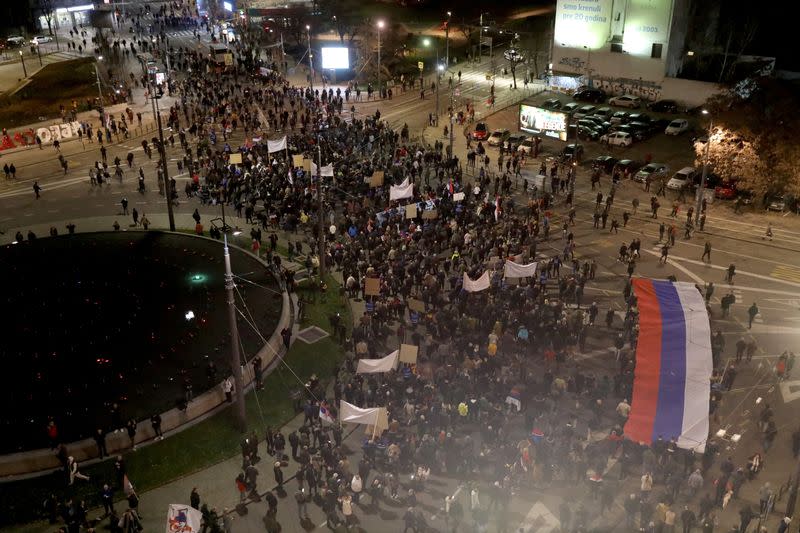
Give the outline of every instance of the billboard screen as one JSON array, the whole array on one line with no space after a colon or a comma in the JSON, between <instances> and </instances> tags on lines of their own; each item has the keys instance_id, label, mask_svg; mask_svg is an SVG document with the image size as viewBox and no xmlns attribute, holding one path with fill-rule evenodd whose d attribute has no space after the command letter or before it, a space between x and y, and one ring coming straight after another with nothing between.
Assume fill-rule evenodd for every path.
<instances>
[{"instance_id":1,"label":"billboard screen","mask_svg":"<svg viewBox=\"0 0 800 533\"><path fill-rule=\"evenodd\" d=\"M567 141L568 123L568 115L562 112L549 110L533 106L522 104L520 107L520 114L519 118L521 131L537 134L541 133L546 136L559 139L563 141Z\"/></svg>"},{"instance_id":2,"label":"billboard screen","mask_svg":"<svg viewBox=\"0 0 800 533\"><path fill-rule=\"evenodd\" d=\"M322 59L322 69L350 69L349 56L349 49L346 47L321 47Z\"/></svg>"}]
</instances>

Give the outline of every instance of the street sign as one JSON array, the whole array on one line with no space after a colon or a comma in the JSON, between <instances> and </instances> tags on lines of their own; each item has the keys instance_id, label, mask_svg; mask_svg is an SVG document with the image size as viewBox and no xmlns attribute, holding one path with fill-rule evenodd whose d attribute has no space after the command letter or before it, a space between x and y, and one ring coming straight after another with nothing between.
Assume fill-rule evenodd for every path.
<instances>
[{"instance_id":1,"label":"street sign","mask_svg":"<svg viewBox=\"0 0 800 533\"><path fill-rule=\"evenodd\" d=\"M424 63L421 61L419 61L418 64L418 69L422 71L424 67Z\"/></svg>"}]
</instances>

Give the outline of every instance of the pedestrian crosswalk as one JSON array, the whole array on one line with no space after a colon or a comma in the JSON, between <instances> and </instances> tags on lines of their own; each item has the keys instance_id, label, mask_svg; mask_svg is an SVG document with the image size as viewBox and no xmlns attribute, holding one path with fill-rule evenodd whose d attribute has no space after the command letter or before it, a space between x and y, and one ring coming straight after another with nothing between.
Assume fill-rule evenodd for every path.
<instances>
[{"instance_id":1,"label":"pedestrian crosswalk","mask_svg":"<svg viewBox=\"0 0 800 533\"><path fill-rule=\"evenodd\" d=\"M800 283L800 268L786 265L779 265L774 269L770 275L770 277Z\"/></svg>"}]
</instances>

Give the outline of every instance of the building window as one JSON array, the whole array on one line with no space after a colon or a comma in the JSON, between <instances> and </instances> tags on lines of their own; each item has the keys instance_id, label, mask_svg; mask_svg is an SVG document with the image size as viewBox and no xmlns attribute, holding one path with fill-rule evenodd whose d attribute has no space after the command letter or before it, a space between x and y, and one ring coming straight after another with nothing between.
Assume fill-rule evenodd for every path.
<instances>
[{"instance_id":1,"label":"building window","mask_svg":"<svg viewBox=\"0 0 800 533\"><path fill-rule=\"evenodd\" d=\"M663 44L659 43L653 43L652 48L651 54L651 58L659 59L663 56L662 55Z\"/></svg>"},{"instance_id":2,"label":"building window","mask_svg":"<svg viewBox=\"0 0 800 533\"><path fill-rule=\"evenodd\" d=\"M610 51L613 53L623 53L623 44L621 43L611 43L611 46Z\"/></svg>"}]
</instances>

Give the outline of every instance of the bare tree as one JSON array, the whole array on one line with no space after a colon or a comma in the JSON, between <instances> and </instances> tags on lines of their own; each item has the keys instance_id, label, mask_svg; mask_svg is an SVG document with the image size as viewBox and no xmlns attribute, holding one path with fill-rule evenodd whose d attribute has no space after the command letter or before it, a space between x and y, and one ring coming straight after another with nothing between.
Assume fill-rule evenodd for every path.
<instances>
[{"instance_id":1,"label":"bare tree","mask_svg":"<svg viewBox=\"0 0 800 533\"><path fill-rule=\"evenodd\" d=\"M51 0L39 0L37 8L42 15L45 19L48 27L48 34L53 35L52 24L52 20L54 12L54 8Z\"/></svg>"}]
</instances>

